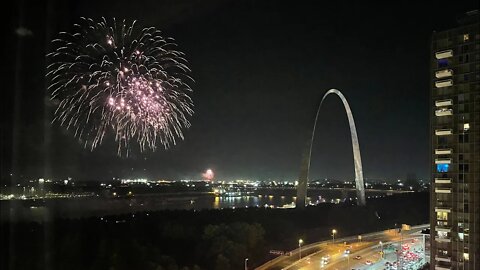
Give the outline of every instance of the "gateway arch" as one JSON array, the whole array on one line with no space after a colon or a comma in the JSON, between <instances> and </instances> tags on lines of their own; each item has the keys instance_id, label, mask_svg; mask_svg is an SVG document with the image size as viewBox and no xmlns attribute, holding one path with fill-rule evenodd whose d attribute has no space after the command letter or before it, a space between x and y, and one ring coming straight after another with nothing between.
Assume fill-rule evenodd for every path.
<instances>
[{"instance_id":1,"label":"gateway arch","mask_svg":"<svg viewBox=\"0 0 480 270\"><path fill-rule=\"evenodd\" d=\"M304 208L306 203L307 185L309 174L311 155L316 126L321 106L328 95L333 94L337 95L341 100L344 106L348 119L351 135L353 151L355 173L355 177L357 200L357 205L363 206L366 203L365 198L365 192L361 158L358 139L353 116L349 105L343 94L338 89L331 89L326 92L322 98L318 107L313 125L313 128L311 136L307 142L307 147L304 151L300 170L300 174L297 189L297 193L296 208Z\"/></svg>"}]
</instances>

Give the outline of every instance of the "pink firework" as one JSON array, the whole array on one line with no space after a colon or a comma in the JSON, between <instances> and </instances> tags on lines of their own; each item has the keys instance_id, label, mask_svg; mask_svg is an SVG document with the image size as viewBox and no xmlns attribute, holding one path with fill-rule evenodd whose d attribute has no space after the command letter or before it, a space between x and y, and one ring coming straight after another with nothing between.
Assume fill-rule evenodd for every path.
<instances>
[{"instance_id":1,"label":"pink firework","mask_svg":"<svg viewBox=\"0 0 480 270\"><path fill-rule=\"evenodd\" d=\"M104 18L99 22L95 22L91 19L82 18L81 24L76 24L74 34L60 32L61 38L53 40L54 51L46 55L51 62L47 69L47 76L52 97L59 102L54 121L73 131L75 136L81 140L93 150L100 144L109 133L113 134L118 146L118 155L128 155L131 146L137 145L141 151L148 149L155 150L160 143L166 148L176 144L176 138L183 139L183 130L191 125L187 118L193 114L193 103L188 93L192 91L189 85L194 80L188 75L190 71L183 53L175 49L176 45L171 38L164 38L159 30L153 27L135 31L134 23L127 26L124 21L118 24L114 18L110 25Z\"/></svg>"},{"instance_id":2,"label":"pink firework","mask_svg":"<svg viewBox=\"0 0 480 270\"><path fill-rule=\"evenodd\" d=\"M202 176L205 180L209 180L209 181L213 180L214 176L214 172L210 169L207 169L203 174L202 172Z\"/></svg>"}]
</instances>

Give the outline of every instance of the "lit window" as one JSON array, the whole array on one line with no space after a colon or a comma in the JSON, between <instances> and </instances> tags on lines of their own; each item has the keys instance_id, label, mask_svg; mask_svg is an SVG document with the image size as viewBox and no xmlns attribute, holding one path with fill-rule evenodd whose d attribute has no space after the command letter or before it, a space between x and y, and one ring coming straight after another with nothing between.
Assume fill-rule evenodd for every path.
<instances>
[{"instance_id":1,"label":"lit window","mask_svg":"<svg viewBox=\"0 0 480 270\"><path fill-rule=\"evenodd\" d=\"M437 164L437 172L448 172L449 170L449 164Z\"/></svg>"},{"instance_id":2,"label":"lit window","mask_svg":"<svg viewBox=\"0 0 480 270\"><path fill-rule=\"evenodd\" d=\"M437 225L440 226L448 226L448 222L446 221L437 221Z\"/></svg>"},{"instance_id":3,"label":"lit window","mask_svg":"<svg viewBox=\"0 0 480 270\"><path fill-rule=\"evenodd\" d=\"M448 233L443 231L438 231L437 234L439 238L446 238L448 237Z\"/></svg>"},{"instance_id":4,"label":"lit window","mask_svg":"<svg viewBox=\"0 0 480 270\"><path fill-rule=\"evenodd\" d=\"M464 253L463 256L464 260L467 261L469 260L469 253Z\"/></svg>"},{"instance_id":5,"label":"lit window","mask_svg":"<svg viewBox=\"0 0 480 270\"><path fill-rule=\"evenodd\" d=\"M449 213L440 211L438 212L437 213L437 220L447 220L448 218L448 214Z\"/></svg>"},{"instance_id":6,"label":"lit window","mask_svg":"<svg viewBox=\"0 0 480 270\"><path fill-rule=\"evenodd\" d=\"M463 37L463 41L468 41L469 39L469 34L464 34Z\"/></svg>"},{"instance_id":7,"label":"lit window","mask_svg":"<svg viewBox=\"0 0 480 270\"><path fill-rule=\"evenodd\" d=\"M470 127L469 123L464 123L463 127L464 131L468 131L470 128Z\"/></svg>"},{"instance_id":8,"label":"lit window","mask_svg":"<svg viewBox=\"0 0 480 270\"><path fill-rule=\"evenodd\" d=\"M465 240L464 239L464 233L458 233L458 236L461 241Z\"/></svg>"}]
</instances>

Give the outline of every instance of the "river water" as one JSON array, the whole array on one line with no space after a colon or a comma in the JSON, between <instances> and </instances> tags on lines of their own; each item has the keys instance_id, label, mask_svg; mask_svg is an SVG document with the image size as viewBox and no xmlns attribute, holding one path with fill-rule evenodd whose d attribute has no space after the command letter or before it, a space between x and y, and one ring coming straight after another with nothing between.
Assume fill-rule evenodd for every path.
<instances>
[{"instance_id":1,"label":"river water","mask_svg":"<svg viewBox=\"0 0 480 270\"><path fill-rule=\"evenodd\" d=\"M97 217L113 215L164 210L194 210L213 209L259 207L286 208L295 202L296 191L292 189L271 190L267 189L260 189L248 193L238 194L234 196L223 196L210 193L187 193L165 194L160 193L154 194L140 194L117 198L108 198L95 196L83 198L73 198L30 200L0 201L1 212L0 217L3 220L13 219L39 221L56 217L65 218ZM321 203L337 203L346 200L355 200L355 191L330 190L308 190L308 201L314 204ZM374 197L387 196L388 191L367 191L367 197Z\"/></svg>"}]
</instances>

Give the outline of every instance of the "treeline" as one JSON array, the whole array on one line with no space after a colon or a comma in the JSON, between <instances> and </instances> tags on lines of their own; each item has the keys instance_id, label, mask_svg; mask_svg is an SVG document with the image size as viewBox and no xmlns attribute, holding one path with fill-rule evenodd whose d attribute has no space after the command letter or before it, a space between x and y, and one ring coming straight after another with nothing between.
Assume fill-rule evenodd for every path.
<instances>
[{"instance_id":1,"label":"treeline","mask_svg":"<svg viewBox=\"0 0 480 270\"><path fill-rule=\"evenodd\" d=\"M349 203L335 205L325 204L303 210L254 208L195 211L165 211L73 220L59 218L51 222L43 223L2 223L0 237L2 248L0 263L0 269L141 269L164 270L221 269L242 269L246 257L250 268L257 266L274 257L268 254L268 250L290 250L295 248L300 237L307 243L329 239L332 227L338 231L337 237L360 234L399 226L403 223L414 225L428 223L429 207L428 193L409 193L368 200L366 207L358 207Z\"/></svg>"}]
</instances>

